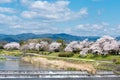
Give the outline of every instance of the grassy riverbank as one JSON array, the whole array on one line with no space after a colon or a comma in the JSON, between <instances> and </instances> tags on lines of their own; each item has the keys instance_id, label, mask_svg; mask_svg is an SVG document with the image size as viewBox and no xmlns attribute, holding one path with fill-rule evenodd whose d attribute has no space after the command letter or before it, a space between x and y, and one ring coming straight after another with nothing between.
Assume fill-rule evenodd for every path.
<instances>
[{"instance_id":1,"label":"grassy riverbank","mask_svg":"<svg viewBox=\"0 0 120 80\"><path fill-rule=\"evenodd\" d=\"M0 60L6 60L6 58L0 57Z\"/></svg>"},{"instance_id":2,"label":"grassy riverbank","mask_svg":"<svg viewBox=\"0 0 120 80\"><path fill-rule=\"evenodd\" d=\"M0 55L4 55L11 56L21 56L22 54L23 53L19 50L13 50L9 51L5 50L0 50Z\"/></svg>"},{"instance_id":3,"label":"grassy riverbank","mask_svg":"<svg viewBox=\"0 0 120 80\"><path fill-rule=\"evenodd\" d=\"M105 55L107 56L99 55L87 54L87 56L85 57L80 56L80 54L78 53L72 53L73 55L69 57L68 55L68 57L64 57L64 58L68 58L79 59L77 60L81 59L92 60L107 61L111 61L116 60L120 61L120 55ZM51 52L53 53L45 52L39 52L40 55L52 56L59 57L59 54L63 53L64 54L68 53L66 52Z\"/></svg>"},{"instance_id":4,"label":"grassy riverbank","mask_svg":"<svg viewBox=\"0 0 120 80\"><path fill-rule=\"evenodd\" d=\"M78 54L77 53L72 56L68 57L59 57L59 54L63 53L61 52L55 52L51 53L47 52L39 52L39 54L32 53L30 54L34 54L34 55L49 59L50 60L61 60L66 61L72 63L76 63L76 64L80 63L80 64L84 63L88 63L93 65L96 70L111 70L111 71L115 68L120 64L120 56L118 55L111 55L103 56L101 55L97 56L92 54L88 54L86 57L82 57Z\"/></svg>"},{"instance_id":5,"label":"grassy riverbank","mask_svg":"<svg viewBox=\"0 0 120 80\"><path fill-rule=\"evenodd\" d=\"M26 53L28 55L33 55L37 57L40 57L48 59L49 61L54 60L59 61L57 60L61 60L69 63L76 64L89 64L93 66L95 68L93 69L100 70L111 70L111 71L119 65L120 65L120 55L106 55L108 56L97 55L89 54L85 57L82 57L78 54L80 53L76 53L72 54L74 53L59 52L44 52L46 51L43 52L29 53L30 54ZM19 56L23 55L21 51L17 50L13 50L9 51L5 50L0 50L0 55L15 56ZM72 67L68 67L69 70L77 70L77 69ZM32 57L33 56L29 57L32 61ZM59 54L62 54L63 57L59 57L62 56ZM2 57L1 60L3 59L4 60Z\"/></svg>"}]
</instances>

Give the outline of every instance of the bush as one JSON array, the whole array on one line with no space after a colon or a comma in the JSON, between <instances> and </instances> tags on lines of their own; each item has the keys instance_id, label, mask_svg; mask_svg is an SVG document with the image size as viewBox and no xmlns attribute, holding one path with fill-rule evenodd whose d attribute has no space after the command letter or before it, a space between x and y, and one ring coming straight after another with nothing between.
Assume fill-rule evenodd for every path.
<instances>
[{"instance_id":1,"label":"bush","mask_svg":"<svg viewBox=\"0 0 120 80\"><path fill-rule=\"evenodd\" d=\"M116 64L120 64L120 59L116 59L112 61L115 63Z\"/></svg>"},{"instance_id":2,"label":"bush","mask_svg":"<svg viewBox=\"0 0 120 80\"><path fill-rule=\"evenodd\" d=\"M63 53L59 53L58 56L61 57L72 57L74 54L70 52L61 52Z\"/></svg>"},{"instance_id":3,"label":"bush","mask_svg":"<svg viewBox=\"0 0 120 80\"><path fill-rule=\"evenodd\" d=\"M30 53L39 53L39 51L35 50L28 50L25 52Z\"/></svg>"},{"instance_id":4,"label":"bush","mask_svg":"<svg viewBox=\"0 0 120 80\"><path fill-rule=\"evenodd\" d=\"M52 53L50 52L39 52L39 54L46 55L48 55Z\"/></svg>"},{"instance_id":5,"label":"bush","mask_svg":"<svg viewBox=\"0 0 120 80\"><path fill-rule=\"evenodd\" d=\"M73 67L68 67L67 70L72 71L76 71L77 69Z\"/></svg>"}]
</instances>

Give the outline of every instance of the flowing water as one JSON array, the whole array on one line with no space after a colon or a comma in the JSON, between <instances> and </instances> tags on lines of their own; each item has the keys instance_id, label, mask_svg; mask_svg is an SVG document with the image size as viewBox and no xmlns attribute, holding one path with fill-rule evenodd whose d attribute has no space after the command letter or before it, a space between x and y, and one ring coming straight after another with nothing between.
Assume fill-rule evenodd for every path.
<instances>
[{"instance_id":1,"label":"flowing water","mask_svg":"<svg viewBox=\"0 0 120 80\"><path fill-rule=\"evenodd\" d=\"M27 63L20 61L20 58L18 57L6 56L2 56L8 59L6 60L1 60L0 63L0 80L120 80L120 76L119 75L115 75L114 73L110 71L106 72L99 72L95 75L91 75L84 71L83 72L79 71L72 71L56 70L43 68L39 68L28 63Z\"/></svg>"}]
</instances>

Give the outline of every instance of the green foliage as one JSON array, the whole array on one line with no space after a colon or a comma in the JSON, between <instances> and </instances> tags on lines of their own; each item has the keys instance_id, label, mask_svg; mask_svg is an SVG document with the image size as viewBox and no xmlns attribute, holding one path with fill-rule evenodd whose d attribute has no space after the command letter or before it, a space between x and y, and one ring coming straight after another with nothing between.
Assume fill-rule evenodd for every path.
<instances>
[{"instance_id":1,"label":"green foliage","mask_svg":"<svg viewBox=\"0 0 120 80\"><path fill-rule=\"evenodd\" d=\"M4 49L3 46L0 45L0 49Z\"/></svg>"},{"instance_id":2,"label":"green foliage","mask_svg":"<svg viewBox=\"0 0 120 80\"><path fill-rule=\"evenodd\" d=\"M64 40L60 39L59 39L57 40L56 41L56 42L61 43L63 47L65 47L65 43Z\"/></svg>"},{"instance_id":3,"label":"green foliage","mask_svg":"<svg viewBox=\"0 0 120 80\"><path fill-rule=\"evenodd\" d=\"M74 71L78 70L77 69L73 67L68 67L67 70Z\"/></svg>"},{"instance_id":4,"label":"green foliage","mask_svg":"<svg viewBox=\"0 0 120 80\"><path fill-rule=\"evenodd\" d=\"M26 53L39 53L39 51L37 50L27 50Z\"/></svg>"},{"instance_id":5,"label":"green foliage","mask_svg":"<svg viewBox=\"0 0 120 80\"><path fill-rule=\"evenodd\" d=\"M73 50L73 53L79 53L80 51L80 49L75 49L77 50Z\"/></svg>"},{"instance_id":6,"label":"green foliage","mask_svg":"<svg viewBox=\"0 0 120 80\"><path fill-rule=\"evenodd\" d=\"M0 57L0 60L6 60L6 58Z\"/></svg>"},{"instance_id":7,"label":"green foliage","mask_svg":"<svg viewBox=\"0 0 120 80\"><path fill-rule=\"evenodd\" d=\"M19 43L21 45L22 45L26 42L24 40L20 40Z\"/></svg>"},{"instance_id":8,"label":"green foliage","mask_svg":"<svg viewBox=\"0 0 120 80\"><path fill-rule=\"evenodd\" d=\"M116 59L113 59L113 62L116 64L120 64L120 58Z\"/></svg>"},{"instance_id":9,"label":"green foliage","mask_svg":"<svg viewBox=\"0 0 120 80\"><path fill-rule=\"evenodd\" d=\"M56 42L63 44L61 46L61 50L59 51L63 51L63 50L66 46L66 44L64 40L60 39L56 40Z\"/></svg>"},{"instance_id":10,"label":"green foliage","mask_svg":"<svg viewBox=\"0 0 120 80\"><path fill-rule=\"evenodd\" d=\"M72 57L74 54L70 52L62 52L57 55L60 57Z\"/></svg>"},{"instance_id":11,"label":"green foliage","mask_svg":"<svg viewBox=\"0 0 120 80\"><path fill-rule=\"evenodd\" d=\"M60 52L52 52L48 55L51 56L56 56L57 57Z\"/></svg>"},{"instance_id":12,"label":"green foliage","mask_svg":"<svg viewBox=\"0 0 120 80\"><path fill-rule=\"evenodd\" d=\"M113 61L113 59L115 59L119 61L120 61L119 58L120 60L120 56L118 55L99 55L95 54L97 55L90 53L89 52L85 58L84 56L85 59L91 59L96 60L100 60L105 61L103 60L108 61ZM83 57L79 56L81 57L79 58L83 58Z\"/></svg>"},{"instance_id":13,"label":"green foliage","mask_svg":"<svg viewBox=\"0 0 120 80\"><path fill-rule=\"evenodd\" d=\"M75 54L71 57L76 58L80 58L80 54L78 53Z\"/></svg>"},{"instance_id":14,"label":"green foliage","mask_svg":"<svg viewBox=\"0 0 120 80\"><path fill-rule=\"evenodd\" d=\"M39 54L44 55L48 55L52 53L50 52L39 52Z\"/></svg>"},{"instance_id":15,"label":"green foliage","mask_svg":"<svg viewBox=\"0 0 120 80\"><path fill-rule=\"evenodd\" d=\"M10 56L21 56L23 54L18 50L14 50L8 51L4 50L0 50L0 54L2 54Z\"/></svg>"},{"instance_id":16,"label":"green foliage","mask_svg":"<svg viewBox=\"0 0 120 80\"><path fill-rule=\"evenodd\" d=\"M49 38L42 38L41 41L45 41L49 43L51 43L53 41Z\"/></svg>"}]
</instances>

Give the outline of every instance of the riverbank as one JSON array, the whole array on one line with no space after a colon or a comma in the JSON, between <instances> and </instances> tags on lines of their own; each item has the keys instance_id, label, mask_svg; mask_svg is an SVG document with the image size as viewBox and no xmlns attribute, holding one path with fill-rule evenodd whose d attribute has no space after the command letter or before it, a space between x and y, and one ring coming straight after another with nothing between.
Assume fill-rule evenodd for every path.
<instances>
[{"instance_id":1,"label":"riverbank","mask_svg":"<svg viewBox=\"0 0 120 80\"><path fill-rule=\"evenodd\" d=\"M51 64L52 65L48 67L51 67L55 69L59 69L70 70L85 70L84 69L81 69L77 68L78 66L77 67L69 66L68 65L65 69L63 65L58 65L60 64L52 64L52 62L54 63L54 61L59 63L63 63L64 62L59 62L60 61L68 62L65 64L69 63L76 65L80 64L81 67L82 64L86 64L92 66L95 70L99 71L97 70L102 71L110 71L117 70L115 69L119 66L120 62L120 56L118 55L114 55L100 56L101 55L97 56L92 55L94 54L89 54L89 55L85 57L81 57L78 53L75 53L73 56L69 57L59 57L59 53L60 54L62 53L67 54L63 52L42 52L44 51L37 53L26 53L25 55L31 56L28 58L32 58L28 60L31 60L27 62L31 63L31 62L33 58L31 57L37 57L44 58L48 60L47 64L48 62L48 66L50 62ZM22 57L23 55L21 51L19 50L13 50L9 51L5 50L1 50L0 53L0 55L5 56L16 56L20 57L20 56ZM43 62L35 62L34 60L32 64L37 66L44 67L46 66L42 66L38 65ZM89 70L85 69L86 71L90 72L89 71ZM1 60L6 60L2 58ZM38 63L39 63L39 64L35 64ZM63 67L59 67L60 66L61 66Z\"/></svg>"},{"instance_id":2,"label":"riverbank","mask_svg":"<svg viewBox=\"0 0 120 80\"><path fill-rule=\"evenodd\" d=\"M6 58L2 57L0 57L0 60L6 60Z\"/></svg>"},{"instance_id":3,"label":"riverbank","mask_svg":"<svg viewBox=\"0 0 120 80\"><path fill-rule=\"evenodd\" d=\"M68 61L59 60L55 60L49 59L42 57L38 56L40 57L36 56L29 57L31 56L29 56L25 56L27 57L23 57L22 60L23 61L28 62L35 65L40 67L44 67L49 68L47 67L53 68L65 70L72 70L87 71L88 73L95 74L96 72L96 70L92 64L88 63L79 63L79 64L67 62Z\"/></svg>"},{"instance_id":4,"label":"riverbank","mask_svg":"<svg viewBox=\"0 0 120 80\"><path fill-rule=\"evenodd\" d=\"M67 63L78 64L76 65L80 64L80 66L84 64L85 64L89 65L89 63L91 67L92 66L95 70L96 71L112 71L116 70L116 68L120 65L118 64L117 64L111 60L114 59L118 59L119 62L119 56L108 56L103 58L107 58L105 60L99 59L99 60L84 58L79 58L74 56L72 57L58 57L57 54L59 53L54 54L56 53L52 53L48 55L49 54L45 55L33 53L26 53L26 57L30 56L28 57L30 58L28 62L31 63L32 60L33 62L32 64L35 65L37 64L37 65L40 64L39 59L34 61L33 60L32 58L33 56L36 57L44 58L50 61L53 60L60 61L58 60L62 61L69 62ZM81 69L76 69L76 67L68 67L64 70L83 70ZM36 63L38 62L38 64ZM54 68L56 68L55 66ZM58 69L60 69L59 67Z\"/></svg>"},{"instance_id":5,"label":"riverbank","mask_svg":"<svg viewBox=\"0 0 120 80\"><path fill-rule=\"evenodd\" d=\"M19 50L8 50L10 51L2 49L1 51L0 49L0 55L7 56L15 56L19 57L19 56L23 55L21 51Z\"/></svg>"}]
</instances>

